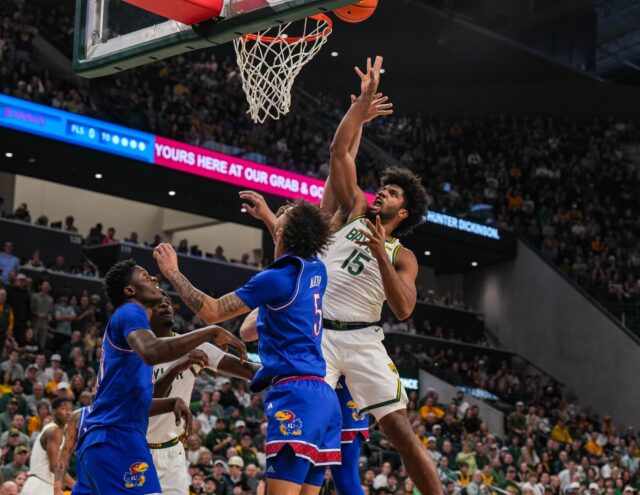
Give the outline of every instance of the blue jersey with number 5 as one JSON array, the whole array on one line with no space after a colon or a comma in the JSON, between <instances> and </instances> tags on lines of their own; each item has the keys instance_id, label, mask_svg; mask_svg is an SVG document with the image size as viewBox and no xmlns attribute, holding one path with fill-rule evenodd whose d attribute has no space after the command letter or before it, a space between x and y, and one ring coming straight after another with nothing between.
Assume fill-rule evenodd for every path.
<instances>
[{"instance_id":1,"label":"blue jersey with number 5","mask_svg":"<svg viewBox=\"0 0 640 495\"><path fill-rule=\"evenodd\" d=\"M258 390L267 386L273 379L291 376L311 375L325 377L326 365L322 354L321 343L323 323L322 314L322 301L327 282L326 266L318 258L304 259L290 255L283 255L263 271L255 276L243 287L236 291L236 295L251 309L259 308L257 327L259 338L259 355L263 366L256 375L252 389Z\"/></svg>"}]
</instances>

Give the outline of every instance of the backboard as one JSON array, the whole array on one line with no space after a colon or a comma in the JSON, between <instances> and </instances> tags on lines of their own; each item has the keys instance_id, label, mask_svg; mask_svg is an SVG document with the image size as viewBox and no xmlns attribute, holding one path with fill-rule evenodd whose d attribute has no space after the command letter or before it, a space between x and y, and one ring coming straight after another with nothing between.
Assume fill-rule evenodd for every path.
<instances>
[{"instance_id":1,"label":"backboard","mask_svg":"<svg viewBox=\"0 0 640 495\"><path fill-rule=\"evenodd\" d=\"M190 26L156 15L126 3L122 0L76 0L74 55L73 67L76 73L88 78L103 76L190 51L226 43L241 35L257 32L276 25L304 18L314 14L327 12L354 3L354 0L226 0L221 17Z\"/></svg>"}]
</instances>

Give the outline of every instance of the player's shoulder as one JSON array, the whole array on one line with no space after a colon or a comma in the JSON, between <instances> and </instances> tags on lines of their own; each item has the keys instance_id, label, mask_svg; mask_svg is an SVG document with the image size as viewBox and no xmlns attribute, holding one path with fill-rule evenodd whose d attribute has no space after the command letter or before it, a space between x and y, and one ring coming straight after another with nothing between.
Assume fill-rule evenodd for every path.
<instances>
[{"instance_id":1,"label":"player's shoulder","mask_svg":"<svg viewBox=\"0 0 640 495\"><path fill-rule=\"evenodd\" d=\"M141 316L144 315L146 318L146 313L144 309L140 305L133 302L127 302L118 307L113 314L113 318L118 319Z\"/></svg>"},{"instance_id":2,"label":"player's shoulder","mask_svg":"<svg viewBox=\"0 0 640 495\"><path fill-rule=\"evenodd\" d=\"M413 251L398 243L395 249L394 254L395 266L399 268L417 268L418 264L416 255Z\"/></svg>"}]
</instances>

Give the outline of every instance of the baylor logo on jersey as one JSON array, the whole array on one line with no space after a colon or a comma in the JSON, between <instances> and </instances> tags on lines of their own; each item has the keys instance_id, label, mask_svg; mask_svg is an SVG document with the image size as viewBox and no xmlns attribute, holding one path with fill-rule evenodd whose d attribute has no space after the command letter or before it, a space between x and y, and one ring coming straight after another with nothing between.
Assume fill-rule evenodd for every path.
<instances>
[{"instance_id":1,"label":"baylor logo on jersey","mask_svg":"<svg viewBox=\"0 0 640 495\"><path fill-rule=\"evenodd\" d=\"M154 369L154 381L158 379L157 378L163 374L164 374L164 368L158 368ZM178 372L175 377L174 380L180 380L184 379L183 374L183 372Z\"/></svg>"}]
</instances>

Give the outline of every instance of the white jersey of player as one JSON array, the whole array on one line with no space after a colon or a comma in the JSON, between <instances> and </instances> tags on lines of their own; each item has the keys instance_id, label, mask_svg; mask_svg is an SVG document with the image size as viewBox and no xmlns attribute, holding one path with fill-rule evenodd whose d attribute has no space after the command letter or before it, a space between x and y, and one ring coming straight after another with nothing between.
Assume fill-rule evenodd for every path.
<instances>
[{"instance_id":1,"label":"white jersey of player","mask_svg":"<svg viewBox=\"0 0 640 495\"><path fill-rule=\"evenodd\" d=\"M53 484L54 480L54 473L50 470L49 459L46 450L42 447L42 443L41 441L44 434L50 429L59 427L55 423L51 422L45 426L37 437L30 457L30 465L29 474L34 475L41 479L41 480L49 482Z\"/></svg>"},{"instance_id":2,"label":"white jersey of player","mask_svg":"<svg viewBox=\"0 0 640 495\"><path fill-rule=\"evenodd\" d=\"M150 417L147 435L147 441L151 444L161 444L175 439L184 433L184 429L182 425L176 427L175 420L175 416L172 412L161 415ZM201 368L197 367L193 367L185 371L177 374L166 397L180 398L188 405L190 401L197 374L200 372ZM215 372L217 371L219 363L225 355L223 351L210 343L204 343L197 347L208 355L208 368ZM154 379L157 380L175 361L154 366Z\"/></svg>"},{"instance_id":3,"label":"white jersey of player","mask_svg":"<svg viewBox=\"0 0 640 495\"><path fill-rule=\"evenodd\" d=\"M386 299L378 262L367 247L358 245L355 241L362 241L365 237L358 229L368 231L364 215L355 218L335 232L333 239L323 258L328 273L328 283L323 300L323 313L325 319L347 322L359 322L375 324L380 320L382 307ZM402 246L397 238L386 242L386 251L391 262L395 266L397 253Z\"/></svg>"}]
</instances>

